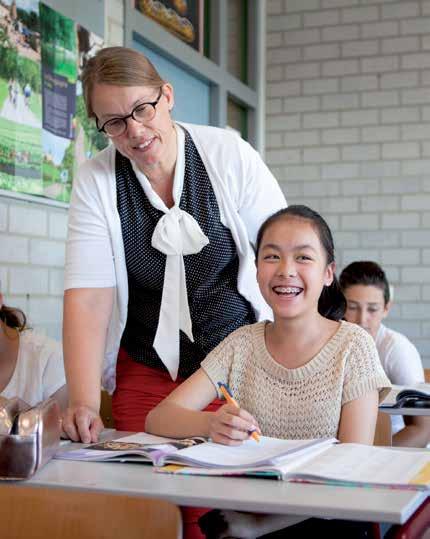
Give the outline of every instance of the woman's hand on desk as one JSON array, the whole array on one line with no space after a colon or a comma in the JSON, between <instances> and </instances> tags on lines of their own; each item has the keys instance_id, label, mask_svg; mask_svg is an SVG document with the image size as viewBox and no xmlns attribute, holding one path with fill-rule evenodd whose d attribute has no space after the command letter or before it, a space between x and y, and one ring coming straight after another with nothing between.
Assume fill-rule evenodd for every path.
<instances>
[{"instance_id":1,"label":"woman's hand on desk","mask_svg":"<svg viewBox=\"0 0 430 539\"><path fill-rule=\"evenodd\" d=\"M253 416L248 412L231 404L225 404L219 408L216 412L210 414L208 429L209 436L214 442L229 445L239 445L245 440L249 439L251 432L256 430L260 435L261 433L257 423Z\"/></svg>"},{"instance_id":2,"label":"woman's hand on desk","mask_svg":"<svg viewBox=\"0 0 430 539\"><path fill-rule=\"evenodd\" d=\"M77 442L81 441L85 443L97 442L100 434L104 426L98 412L87 406L83 405L78 405L74 406L69 406L63 415L62 422L62 427L63 433L73 441Z\"/></svg>"}]
</instances>

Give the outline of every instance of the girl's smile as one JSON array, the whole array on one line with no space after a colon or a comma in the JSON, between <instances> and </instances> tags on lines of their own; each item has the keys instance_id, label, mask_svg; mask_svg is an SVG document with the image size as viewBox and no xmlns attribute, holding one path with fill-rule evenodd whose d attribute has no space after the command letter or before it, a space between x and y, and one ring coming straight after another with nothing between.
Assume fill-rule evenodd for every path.
<instances>
[{"instance_id":1,"label":"girl's smile","mask_svg":"<svg viewBox=\"0 0 430 539\"><path fill-rule=\"evenodd\" d=\"M273 290L276 294L287 297L294 297L300 294L303 290L304 289L299 287L293 286L276 286L272 288L274 289Z\"/></svg>"}]
</instances>

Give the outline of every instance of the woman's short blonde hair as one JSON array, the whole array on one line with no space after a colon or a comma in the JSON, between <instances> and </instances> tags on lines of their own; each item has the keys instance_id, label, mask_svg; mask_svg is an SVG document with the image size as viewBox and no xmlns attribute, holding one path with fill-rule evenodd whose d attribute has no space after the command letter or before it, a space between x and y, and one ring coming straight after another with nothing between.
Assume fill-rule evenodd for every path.
<instances>
[{"instance_id":1,"label":"woman's short blonde hair","mask_svg":"<svg viewBox=\"0 0 430 539\"><path fill-rule=\"evenodd\" d=\"M95 116L92 106L91 99L91 95L95 84L106 84L118 86L143 86L151 88L164 86L165 82L147 57L136 50L124 47L108 47L101 50L93 57L88 61L83 71L82 77L83 93L86 105L87 113L90 118Z\"/></svg>"}]
</instances>

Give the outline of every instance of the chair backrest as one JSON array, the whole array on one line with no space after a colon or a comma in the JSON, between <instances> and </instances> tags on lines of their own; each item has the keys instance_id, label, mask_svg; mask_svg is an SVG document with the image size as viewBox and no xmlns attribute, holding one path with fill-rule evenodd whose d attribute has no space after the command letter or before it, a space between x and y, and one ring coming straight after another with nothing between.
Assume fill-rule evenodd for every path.
<instances>
[{"instance_id":1,"label":"chair backrest","mask_svg":"<svg viewBox=\"0 0 430 539\"><path fill-rule=\"evenodd\" d=\"M114 421L112 413L112 398L107 391L103 390L102 389L101 393L100 416L104 424L105 428L114 428Z\"/></svg>"},{"instance_id":2,"label":"chair backrest","mask_svg":"<svg viewBox=\"0 0 430 539\"><path fill-rule=\"evenodd\" d=\"M182 521L179 508L167 501L95 492L31 487L23 485L16 486L2 483L0 487L0 508L2 528L7 539L116 539L120 538L135 539L182 539Z\"/></svg>"},{"instance_id":3,"label":"chair backrest","mask_svg":"<svg viewBox=\"0 0 430 539\"><path fill-rule=\"evenodd\" d=\"M382 412L378 412L378 414L375 432L374 445L379 446L392 446L392 441L391 418L388 414Z\"/></svg>"}]
</instances>

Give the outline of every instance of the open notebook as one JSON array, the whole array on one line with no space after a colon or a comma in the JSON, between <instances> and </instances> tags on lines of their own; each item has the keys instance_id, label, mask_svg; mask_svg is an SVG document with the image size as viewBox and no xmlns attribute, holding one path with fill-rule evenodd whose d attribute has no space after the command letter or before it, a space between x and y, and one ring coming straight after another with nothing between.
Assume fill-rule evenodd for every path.
<instances>
[{"instance_id":1,"label":"open notebook","mask_svg":"<svg viewBox=\"0 0 430 539\"><path fill-rule=\"evenodd\" d=\"M169 465L157 468L157 472L179 474L183 475L238 476L244 475L274 477L286 481L369 487L386 487L419 490L430 490L430 451L418 451L402 450L356 444L337 444L323 447L316 446L305 453L290 455L280 459L273 465L243 468L221 467L216 468Z\"/></svg>"},{"instance_id":2,"label":"open notebook","mask_svg":"<svg viewBox=\"0 0 430 539\"><path fill-rule=\"evenodd\" d=\"M149 462L156 466L163 466L167 464L178 464L214 468L224 468L245 469L252 467L274 466L281 460L288 456L297 456L312 453L318 449L325 448L338 441L334 439L302 440L283 440L274 438L264 437L258 442L251 439L238 446L232 447L210 442L204 438L196 437L185 439L175 439L163 438L144 433L138 433L133 435L107 442L92 444L83 448L57 453L56 458L71 460L102 461L136 461Z\"/></svg>"},{"instance_id":3,"label":"open notebook","mask_svg":"<svg viewBox=\"0 0 430 539\"><path fill-rule=\"evenodd\" d=\"M185 440L174 440L140 433L110 442L95 444L79 449L58 454L57 458L76 460L103 461L137 461L150 462L155 465L157 472L187 475L232 476L254 475L260 477L273 477L288 481L297 481L317 483L362 486L379 486L420 490L430 490L430 451L403 450L354 444L339 444L335 439L309 440L282 440L261 436L259 444L250 438L241 445L232 447L205 441L201 438L192 438Z\"/></svg>"}]
</instances>

